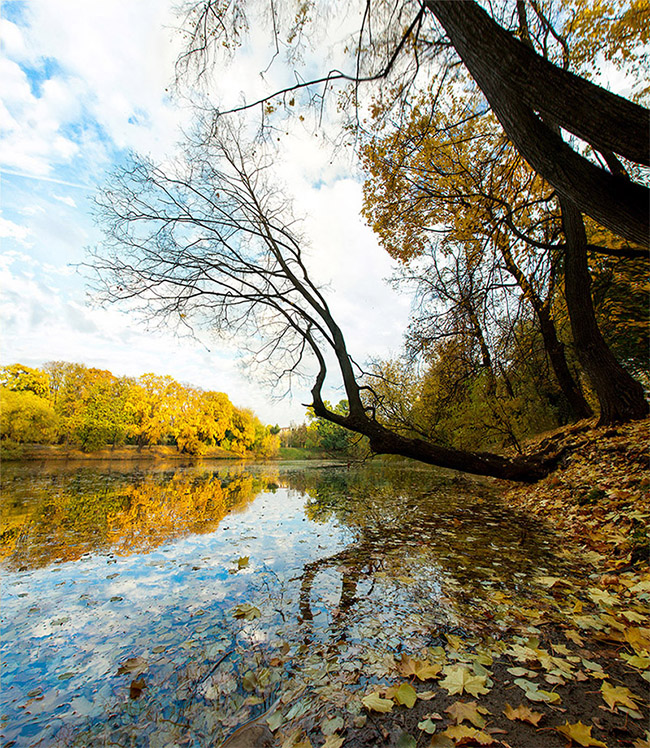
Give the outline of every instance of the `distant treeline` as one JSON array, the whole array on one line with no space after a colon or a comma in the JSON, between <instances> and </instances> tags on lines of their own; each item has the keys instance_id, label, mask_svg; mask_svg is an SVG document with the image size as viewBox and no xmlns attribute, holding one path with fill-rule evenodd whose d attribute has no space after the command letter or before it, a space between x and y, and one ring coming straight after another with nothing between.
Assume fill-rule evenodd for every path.
<instances>
[{"instance_id":1,"label":"distant treeline","mask_svg":"<svg viewBox=\"0 0 650 748\"><path fill-rule=\"evenodd\" d=\"M243 456L248 452L267 457L277 454L280 444L278 427L265 426L250 409L236 408L225 393L204 390L177 382L171 377L148 373L136 378L115 376L111 372L74 363L54 361L38 369L16 364L0 368L0 437L5 445L27 443L66 444L89 452L110 445L175 445L183 454L200 455L210 446L217 446Z\"/></svg>"}]
</instances>

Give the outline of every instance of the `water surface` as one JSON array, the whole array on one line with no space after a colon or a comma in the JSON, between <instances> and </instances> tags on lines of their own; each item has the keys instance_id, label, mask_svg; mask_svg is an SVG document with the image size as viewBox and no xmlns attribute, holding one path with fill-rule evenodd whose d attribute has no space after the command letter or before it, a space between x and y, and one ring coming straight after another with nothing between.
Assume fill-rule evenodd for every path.
<instances>
[{"instance_id":1,"label":"water surface","mask_svg":"<svg viewBox=\"0 0 650 748\"><path fill-rule=\"evenodd\" d=\"M294 463L255 465L205 462L197 466L5 465L2 478L2 745L138 745L216 745L238 725L266 708L282 689L295 689L294 716L316 698L336 699L336 684L357 689L381 675L384 652L412 652L441 643L443 636L498 632L507 625L490 601L524 593L529 579L557 564L549 550L553 538L501 504L488 483L470 481L418 465L370 465L360 468Z\"/></svg>"}]
</instances>

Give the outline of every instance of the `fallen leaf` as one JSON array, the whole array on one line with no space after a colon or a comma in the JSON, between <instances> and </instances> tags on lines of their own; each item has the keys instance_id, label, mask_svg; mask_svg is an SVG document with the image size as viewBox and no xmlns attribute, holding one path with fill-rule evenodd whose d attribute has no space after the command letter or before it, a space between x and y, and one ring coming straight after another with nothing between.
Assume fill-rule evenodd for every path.
<instances>
[{"instance_id":1,"label":"fallen leaf","mask_svg":"<svg viewBox=\"0 0 650 748\"><path fill-rule=\"evenodd\" d=\"M269 729L274 733L282 723L284 719L281 709L278 709L266 719Z\"/></svg>"},{"instance_id":2,"label":"fallen leaf","mask_svg":"<svg viewBox=\"0 0 650 748\"><path fill-rule=\"evenodd\" d=\"M650 629L639 627L632 627L625 630L625 639L632 647L638 656L647 656L650 651Z\"/></svg>"},{"instance_id":3,"label":"fallen leaf","mask_svg":"<svg viewBox=\"0 0 650 748\"><path fill-rule=\"evenodd\" d=\"M418 723L418 729L425 732L430 735L434 734L436 730L436 726L431 719L428 718Z\"/></svg>"},{"instance_id":4,"label":"fallen leaf","mask_svg":"<svg viewBox=\"0 0 650 748\"><path fill-rule=\"evenodd\" d=\"M137 675L146 671L148 667L148 663L146 659L140 656L130 658L120 664L116 675L133 674Z\"/></svg>"},{"instance_id":5,"label":"fallen leaf","mask_svg":"<svg viewBox=\"0 0 650 748\"><path fill-rule=\"evenodd\" d=\"M466 720L470 722L477 728L483 728L486 724L485 720L481 714L489 713L487 709L481 707L475 702L463 703L465 702L456 702L445 710L449 714L457 725Z\"/></svg>"},{"instance_id":6,"label":"fallen leaf","mask_svg":"<svg viewBox=\"0 0 650 748\"><path fill-rule=\"evenodd\" d=\"M636 710L636 705L632 699L637 699L628 688L620 686L620 687L611 686L608 682L604 681L601 685L601 691L603 699L612 710L616 704L620 704L633 710Z\"/></svg>"},{"instance_id":7,"label":"fallen leaf","mask_svg":"<svg viewBox=\"0 0 650 748\"><path fill-rule=\"evenodd\" d=\"M411 735L407 733L402 733L402 734L397 741L396 748L417 748L417 742L415 738Z\"/></svg>"},{"instance_id":8,"label":"fallen leaf","mask_svg":"<svg viewBox=\"0 0 650 748\"><path fill-rule=\"evenodd\" d=\"M394 704L392 700L382 698L378 692L374 692L362 698L363 705L369 710L384 713L390 712L392 709Z\"/></svg>"},{"instance_id":9,"label":"fallen leaf","mask_svg":"<svg viewBox=\"0 0 650 748\"><path fill-rule=\"evenodd\" d=\"M504 712L505 716L511 721L518 720L530 723L536 727L543 716L543 713L533 711L523 704L514 709L507 702Z\"/></svg>"},{"instance_id":10,"label":"fallen leaf","mask_svg":"<svg viewBox=\"0 0 650 748\"><path fill-rule=\"evenodd\" d=\"M325 719L321 722L320 727L322 732L324 736L328 737L332 735L337 731L343 728L344 724L344 720L339 716L329 719Z\"/></svg>"},{"instance_id":11,"label":"fallen leaf","mask_svg":"<svg viewBox=\"0 0 650 748\"><path fill-rule=\"evenodd\" d=\"M143 691L147 686L143 677L139 679L135 679L130 683L129 698L132 699L138 699L141 695Z\"/></svg>"},{"instance_id":12,"label":"fallen leaf","mask_svg":"<svg viewBox=\"0 0 650 748\"><path fill-rule=\"evenodd\" d=\"M437 677L441 670L441 665L437 664L432 664L425 660L416 660L405 654L403 654L398 667L399 672L406 677L414 676L422 681Z\"/></svg>"},{"instance_id":13,"label":"fallen leaf","mask_svg":"<svg viewBox=\"0 0 650 748\"><path fill-rule=\"evenodd\" d=\"M232 615L238 619L252 620L261 617L261 611L256 607L248 603L244 603L236 606L233 610Z\"/></svg>"},{"instance_id":14,"label":"fallen leaf","mask_svg":"<svg viewBox=\"0 0 650 748\"><path fill-rule=\"evenodd\" d=\"M413 687L410 684L404 683L400 685L395 694L395 698L398 703L406 706L411 709L417 700L417 693Z\"/></svg>"},{"instance_id":15,"label":"fallen leaf","mask_svg":"<svg viewBox=\"0 0 650 748\"><path fill-rule=\"evenodd\" d=\"M488 693L488 689L485 685L487 680L485 676L481 676L473 675L469 669L462 665L452 665L444 668L445 678L441 681L440 685L447 690L450 695L461 694L465 691L475 696Z\"/></svg>"},{"instance_id":16,"label":"fallen leaf","mask_svg":"<svg viewBox=\"0 0 650 748\"><path fill-rule=\"evenodd\" d=\"M322 748L341 748L344 742L344 738L334 734L328 736L323 745Z\"/></svg>"},{"instance_id":17,"label":"fallen leaf","mask_svg":"<svg viewBox=\"0 0 650 748\"><path fill-rule=\"evenodd\" d=\"M554 728L574 742L582 746L595 746L603 748L607 748L605 743L596 739L591 736L592 727L584 724L580 721L574 724L570 724L567 720L564 725Z\"/></svg>"},{"instance_id":18,"label":"fallen leaf","mask_svg":"<svg viewBox=\"0 0 650 748\"><path fill-rule=\"evenodd\" d=\"M456 745L462 745L474 743L481 745L493 745L496 741L487 733L465 725L458 725L447 728L442 734L454 740Z\"/></svg>"},{"instance_id":19,"label":"fallen leaf","mask_svg":"<svg viewBox=\"0 0 650 748\"><path fill-rule=\"evenodd\" d=\"M243 556L239 558L238 558L236 562L239 570L240 570L249 566L249 556Z\"/></svg>"}]
</instances>

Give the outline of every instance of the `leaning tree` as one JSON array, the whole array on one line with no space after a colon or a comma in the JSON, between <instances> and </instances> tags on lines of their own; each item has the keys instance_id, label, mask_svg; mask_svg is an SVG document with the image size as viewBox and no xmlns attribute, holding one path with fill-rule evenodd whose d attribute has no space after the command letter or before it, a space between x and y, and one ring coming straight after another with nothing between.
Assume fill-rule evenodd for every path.
<instances>
[{"instance_id":1,"label":"leaning tree","mask_svg":"<svg viewBox=\"0 0 650 748\"><path fill-rule=\"evenodd\" d=\"M309 274L296 219L292 215L291 206L269 179L273 161L259 144L246 147L232 126L221 127L218 133L213 129L188 146L183 158L165 168L137 155L113 177L111 184L98 198L98 215L106 236L103 246L92 254L86 269L93 275L95 291L104 302L134 303L152 319L166 324L206 328L247 341L252 361L262 363L280 379L314 371L311 407L316 415L367 437L374 453L406 456L434 465L512 480L533 481L547 474L557 462L557 455L542 454L511 459L498 455L452 449L389 429L375 414L376 395L372 376L355 364L323 292ZM322 395L331 373L342 383L348 403L347 414L330 409Z\"/></svg>"},{"instance_id":2,"label":"leaning tree","mask_svg":"<svg viewBox=\"0 0 650 748\"><path fill-rule=\"evenodd\" d=\"M354 56L354 66L348 74L336 68L318 78L300 79L255 101L219 113L224 114L292 96L299 90L329 89L334 81L349 81L354 87L353 101L357 103L360 84L380 81L389 86L399 109L433 71L461 61L518 152L557 193L564 231L564 282L571 327L577 354L599 399L601 424L644 417L649 410L642 387L612 355L598 328L591 298L583 213L626 240L648 248L650 192L639 180L632 178L625 164L650 167L647 109L571 72L566 41L549 20L550 14L539 0L489 3L490 14L474 0L366 0L360 4L356 44L348 45ZM316 21L320 5L314 2L256 3L252 0L190 0L185 7L185 28L188 38L187 50L178 63L183 72L194 66L203 76L217 48L236 49L249 24L246 12L268 7L278 51L281 42L292 54ZM638 39L643 42L642 30L650 21L650 11L640 3L634 3L632 24L639 29ZM540 21L542 41L536 47L531 40L527 9ZM558 65L546 58L551 39L562 49L563 64ZM287 35L281 36L281 14L290 19Z\"/></svg>"}]
</instances>

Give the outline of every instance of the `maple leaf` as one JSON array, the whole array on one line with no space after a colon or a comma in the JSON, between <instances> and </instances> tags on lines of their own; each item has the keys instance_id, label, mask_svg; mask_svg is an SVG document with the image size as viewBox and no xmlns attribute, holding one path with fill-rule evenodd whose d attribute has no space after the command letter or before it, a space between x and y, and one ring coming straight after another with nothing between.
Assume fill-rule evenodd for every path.
<instances>
[{"instance_id":1,"label":"maple leaf","mask_svg":"<svg viewBox=\"0 0 650 748\"><path fill-rule=\"evenodd\" d=\"M411 709L417 700L417 693L413 687L409 684L403 682L398 688L395 694L395 698L399 704L404 705Z\"/></svg>"},{"instance_id":2,"label":"maple leaf","mask_svg":"<svg viewBox=\"0 0 650 748\"><path fill-rule=\"evenodd\" d=\"M470 722L476 727L480 728L484 727L486 723L481 713L489 713L487 709L478 706L477 702L472 702L466 703L458 701L453 704L445 710L452 718L457 725L466 720Z\"/></svg>"},{"instance_id":3,"label":"maple leaf","mask_svg":"<svg viewBox=\"0 0 650 748\"><path fill-rule=\"evenodd\" d=\"M486 677L473 675L469 669L461 665L454 665L443 668L446 676L441 682L440 685L447 690L450 695L461 694L466 691L475 696L488 693L488 689L485 687Z\"/></svg>"},{"instance_id":4,"label":"maple leaf","mask_svg":"<svg viewBox=\"0 0 650 748\"><path fill-rule=\"evenodd\" d=\"M573 742L583 746L594 746L603 748L607 748L605 743L596 739L591 736L592 727L584 724L580 721L574 724L570 724L567 720L564 725L554 728L567 737Z\"/></svg>"},{"instance_id":5,"label":"maple leaf","mask_svg":"<svg viewBox=\"0 0 650 748\"><path fill-rule=\"evenodd\" d=\"M536 727L543 716L543 713L532 711L526 705L521 705L514 709L507 702L504 712L505 716L511 721L518 720L527 722Z\"/></svg>"},{"instance_id":6,"label":"maple leaf","mask_svg":"<svg viewBox=\"0 0 650 748\"><path fill-rule=\"evenodd\" d=\"M638 698L626 687L618 687L612 686L604 680L601 686L601 691L603 699L612 710L617 703L634 710L636 710L636 705L632 699Z\"/></svg>"},{"instance_id":7,"label":"maple leaf","mask_svg":"<svg viewBox=\"0 0 650 748\"><path fill-rule=\"evenodd\" d=\"M626 640L633 648L637 655L642 656L647 656L647 653L650 652L650 629L641 627L631 627L626 630L624 635Z\"/></svg>"},{"instance_id":8,"label":"maple leaf","mask_svg":"<svg viewBox=\"0 0 650 748\"><path fill-rule=\"evenodd\" d=\"M432 664L425 660L416 660L405 654L403 654L398 667L400 673L407 677L414 676L422 681L434 678L439 674L442 668L437 664Z\"/></svg>"},{"instance_id":9,"label":"maple leaf","mask_svg":"<svg viewBox=\"0 0 650 748\"><path fill-rule=\"evenodd\" d=\"M392 700L382 698L378 692L374 692L362 698L363 705L369 710L384 713L390 712L392 709L394 704Z\"/></svg>"},{"instance_id":10,"label":"maple leaf","mask_svg":"<svg viewBox=\"0 0 650 748\"><path fill-rule=\"evenodd\" d=\"M465 725L458 725L447 728L442 734L452 739L457 746L472 743L477 743L480 745L493 745L496 741L487 733Z\"/></svg>"}]
</instances>

